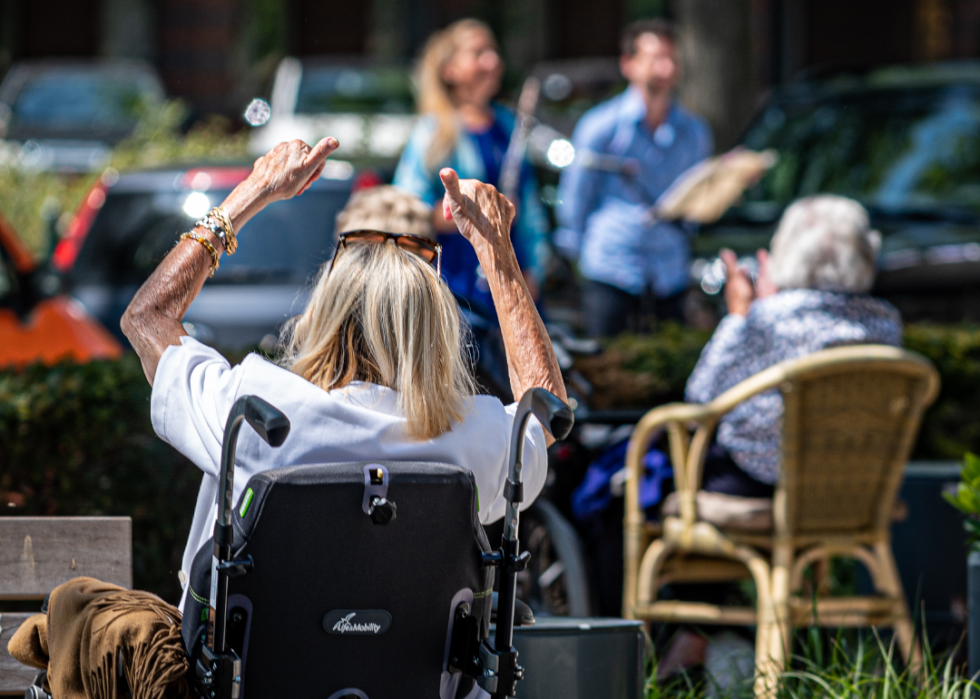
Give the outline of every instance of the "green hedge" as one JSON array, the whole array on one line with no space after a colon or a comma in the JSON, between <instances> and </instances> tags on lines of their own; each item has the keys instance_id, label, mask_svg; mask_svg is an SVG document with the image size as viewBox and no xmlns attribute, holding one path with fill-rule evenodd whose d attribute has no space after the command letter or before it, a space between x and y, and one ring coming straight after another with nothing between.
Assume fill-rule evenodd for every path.
<instances>
[{"instance_id":1,"label":"green hedge","mask_svg":"<svg viewBox=\"0 0 980 699\"><path fill-rule=\"evenodd\" d=\"M948 326L916 324L905 327L905 347L929 358L936 366L942 378L942 387L938 399L926 414L914 455L918 459L962 459L966 451L980 452L980 326ZM577 367L594 388L593 402L596 408L642 408L683 399L683 387L711 333L668 326L655 336L623 336L609 343L604 354L579 361Z\"/></svg>"},{"instance_id":2,"label":"green hedge","mask_svg":"<svg viewBox=\"0 0 980 699\"><path fill-rule=\"evenodd\" d=\"M181 591L176 577L201 478L198 469L154 435L150 422L150 390L136 355L130 353L118 362L101 361L83 365L64 362L53 367L33 366L19 372L0 372L0 515L125 515L133 518L134 584L176 603Z\"/></svg>"},{"instance_id":3,"label":"green hedge","mask_svg":"<svg viewBox=\"0 0 980 699\"><path fill-rule=\"evenodd\" d=\"M980 326L909 325L905 331L905 347L925 356L935 364L941 376L942 384L939 396L933 406L927 411L913 457L924 459L949 459L962 460L965 452L980 452Z\"/></svg>"},{"instance_id":4,"label":"green hedge","mask_svg":"<svg viewBox=\"0 0 980 699\"><path fill-rule=\"evenodd\" d=\"M176 576L201 477L198 469L153 435L149 414L150 390L137 359L131 352L118 362L62 363L53 367L33 366L20 371L0 372L0 513L11 515L127 515L133 518L135 584L175 602L180 592ZM940 398L927 414L915 453L916 458L960 459L966 451L980 451L980 327L946 327L917 325L906 328L906 346L932 359L944 377ZM684 383L710 333L668 327L654 337L623 337L611 343L603 355L579 361L578 368L594 386L596 407L647 407L682 398Z\"/></svg>"}]
</instances>

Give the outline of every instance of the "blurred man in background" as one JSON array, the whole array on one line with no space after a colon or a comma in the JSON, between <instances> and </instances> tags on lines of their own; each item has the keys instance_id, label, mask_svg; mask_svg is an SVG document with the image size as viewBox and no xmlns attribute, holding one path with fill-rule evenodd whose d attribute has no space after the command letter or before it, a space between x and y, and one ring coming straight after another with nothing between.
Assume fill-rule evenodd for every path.
<instances>
[{"instance_id":1,"label":"blurred man in background","mask_svg":"<svg viewBox=\"0 0 980 699\"><path fill-rule=\"evenodd\" d=\"M683 320L683 294L688 284L690 249L688 234L675 224L653 221L650 208L682 172L713 153L713 140L708 124L672 99L680 75L674 27L669 21L658 19L635 22L625 29L622 37L620 67L630 86L624 93L590 110L582 117L572 137L578 158L563 174L560 187L559 229L555 239L558 247L579 259L579 269L585 280L582 291L586 331L593 337L613 336L628 329L641 330L645 295L652 293L656 318ZM593 165L599 158L607 164L601 170ZM610 168L607 163L622 163L620 168Z\"/></svg>"}]
</instances>

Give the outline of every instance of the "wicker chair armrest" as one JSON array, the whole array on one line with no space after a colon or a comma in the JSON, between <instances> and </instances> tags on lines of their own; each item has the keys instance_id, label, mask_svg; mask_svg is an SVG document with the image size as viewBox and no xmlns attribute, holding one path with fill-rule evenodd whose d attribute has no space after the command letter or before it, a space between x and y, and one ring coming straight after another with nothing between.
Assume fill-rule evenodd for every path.
<instances>
[{"instance_id":1,"label":"wicker chair armrest","mask_svg":"<svg viewBox=\"0 0 980 699\"><path fill-rule=\"evenodd\" d=\"M706 406L721 415L729 412L739 404L755 395L774 388L780 388L784 382L792 380L800 376L846 364L853 365L857 363L871 368L883 366L896 371L895 360L902 360L911 366L902 370L916 373L922 372L926 375L927 388L923 396L923 405L930 405L938 395L939 383L938 373L929 361L920 355L895 347L883 345L852 345L824 350L800 358L783 361L743 381L719 396Z\"/></svg>"},{"instance_id":2,"label":"wicker chair armrest","mask_svg":"<svg viewBox=\"0 0 980 699\"><path fill-rule=\"evenodd\" d=\"M646 413L637 424L632 433L628 445L626 460L626 466L630 477L640 473L642 459L654 438L665 428L669 429L672 424L686 428L690 423L700 423L707 418L712 418L717 415L711 404L672 403L655 408ZM672 450L677 436L671 431L670 435Z\"/></svg>"},{"instance_id":3,"label":"wicker chair armrest","mask_svg":"<svg viewBox=\"0 0 980 699\"><path fill-rule=\"evenodd\" d=\"M671 462L674 470L674 484L680 495L682 519L693 522L694 512L693 501L694 491L687 485L692 482L687 466L692 462L696 464L704 460L699 451L707 445L697 446L705 440L695 440L695 453L691 449L689 425L696 425L700 434L706 427L712 431L720 415L712 405L674 403L658 407L646 413L634 429L628 445L625 464L627 470L626 493L627 520L639 526L644 516L639 507L639 485L642 475L642 460L653 439L665 428L668 432ZM683 503L691 500L691 507L685 507ZM689 498L684 495L686 490L691 490Z\"/></svg>"}]
</instances>

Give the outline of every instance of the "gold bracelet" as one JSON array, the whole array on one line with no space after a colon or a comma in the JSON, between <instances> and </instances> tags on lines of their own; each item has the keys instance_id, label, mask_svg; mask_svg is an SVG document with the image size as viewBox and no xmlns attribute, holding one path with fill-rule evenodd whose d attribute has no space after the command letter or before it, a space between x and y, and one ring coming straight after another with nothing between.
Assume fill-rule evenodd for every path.
<instances>
[{"instance_id":1,"label":"gold bracelet","mask_svg":"<svg viewBox=\"0 0 980 699\"><path fill-rule=\"evenodd\" d=\"M188 239L197 241L205 248L211 257L212 262L209 272L209 278L213 278L215 272L219 266L219 254L213 245L202 235L192 231L183 233L180 237L180 240Z\"/></svg>"},{"instance_id":2,"label":"gold bracelet","mask_svg":"<svg viewBox=\"0 0 980 699\"><path fill-rule=\"evenodd\" d=\"M225 230L226 236L226 253L231 256L237 249L237 238L230 218L227 213L222 207L218 206L213 208L208 214L215 218Z\"/></svg>"}]
</instances>

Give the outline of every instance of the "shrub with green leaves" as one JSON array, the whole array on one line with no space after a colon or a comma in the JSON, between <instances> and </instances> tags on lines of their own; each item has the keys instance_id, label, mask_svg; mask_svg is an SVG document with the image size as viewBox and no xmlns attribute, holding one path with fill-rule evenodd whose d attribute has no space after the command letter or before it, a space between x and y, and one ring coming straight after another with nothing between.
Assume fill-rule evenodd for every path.
<instances>
[{"instance_id":1,"label":"shrub with green leaves","mask_svg":"<svg viewBox=\"0 0 980 699\"><path fill-rule=\"evenodd\" d=\"M955 493L944 493L945 499L956 508L965 514L964 525L968 535L968 542L971 549L980 551L980 457L972 453L966 453L960 482Z\"/></svg>"},{"instance_id":2,"label":"shrub with green leaves","mask_svg":"<svg viewBox=\"0 0 980 699\"><path fill-rule=\"evenodd\" d=\"M939 396L933 405L925 414L919 440L913 458L928 458L960 460L967 451L980 453L980 360L980 327L973 325L912 324L905 327L904 339L905 347L921 354L934 363L942 380Z\"/></svg>"},{"instance_id":3,"label":"shrub with green leaves","mask_svg":"<svg viewBox=\"0 0 980 699\"><path fill-rule=\"evenodd\" d=\"M922 459L960 460L967 451L980 452L980 327L973 325L910 324L905 326L904 343L906 348L923 355L934 363L941 376L942 386L937 400L926 412L913 458ZM608 342L604 354L581 359L576 366L593 387L595 408L643 408L683 399L684 385L709 337L709 332L687 329L668 324L658 334L646 336L625 335Z\"/></svg>"},{"instance_id":4,"label":"shrub with green leaves","mask_svg":"<svg viewBox=\"0 0 980 699\"><path fill-rule=\"evenodd\" d=\"M180 593L177 575L202 474L196 467L154 435L150 422L150 389L137 357L132 352L119 361L100 361L82 365L66 362L50 367L38 365L0 373L0 510L4 515L79 516L130 516L133 520L134 584L176 603Z\"/></svg>"}]
</instances>

